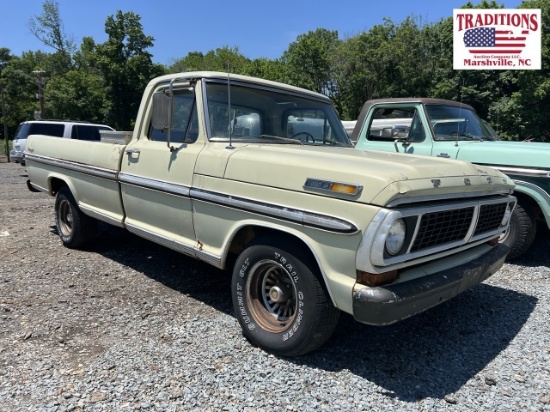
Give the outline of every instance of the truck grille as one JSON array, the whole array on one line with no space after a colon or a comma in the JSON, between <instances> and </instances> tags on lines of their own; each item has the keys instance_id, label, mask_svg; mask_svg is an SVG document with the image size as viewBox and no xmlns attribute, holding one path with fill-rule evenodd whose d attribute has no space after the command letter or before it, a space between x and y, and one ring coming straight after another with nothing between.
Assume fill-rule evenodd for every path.
<instances>
[{"instance_id":1,"label":"truck grille","mask_svg":"<svg viewBox=\"0 0 550 412\"><path fill-rule=\"evenodd\" d=\"M475 207L466 207L466 208L429 213L422 215L417 235L411 248L411 252L418 251L453 242L465 239L471 227L475 212ZM480 235L498 229L505 213L507 205L506 203L498 203L481 205L478 220L474 232L474 236Z\"/></svg>"},{"instance_id":2,"label":"truck grille","mask_svg":"<svg viewBox=\"0 0 550 412\"><path fill-rule=\"evenodd\" d=\"M499 227L505 213L507 205L503 203L498 204L490 204L482 205L480 211L480 216L475 230L474 235L476 235L495 230Z\"/></svg>"},{"instance_id":3,"label":"truck grille","mask_svg":"<svg viewBox=\"0 0 550 412\"><path fill-rule=\"evenodd\" d=\"M446 243L464 239L471 225L474 212L474 207L470 207L462 209L444 211L426 214L422 216L419 229L418 234L410 251L417 251Z\"/></svg>"}]
</instances>

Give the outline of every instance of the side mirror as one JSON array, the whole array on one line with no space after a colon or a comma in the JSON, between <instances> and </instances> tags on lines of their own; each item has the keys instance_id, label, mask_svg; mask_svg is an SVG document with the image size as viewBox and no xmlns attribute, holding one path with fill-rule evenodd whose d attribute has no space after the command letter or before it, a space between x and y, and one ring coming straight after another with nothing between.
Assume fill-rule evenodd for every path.
<instances>
[{"instance_id":1,"label":"side mirror","mask_svg":"<svg viewBox=\"0 0 550 412\"><path fill-rule=\"evenodd\" d=\"M153 128L163 130L170 130L172 127L172 99L171 94L168 94L162 91L153 94L152 120L152 124Z\"/></svg>"},{"instance_id":2,"label":"side mirror","mask_svg":"<svg viewBox=\"0 0 550 412\"><path fill-rule=\"evenodd\" d=\"M396 125L392 127L392 137L397 138L403 138L407 139L408 137L410 128L407 126L400 125Z\"/></svg>"},{"instance_id":3,"label":"side mirror","mask_svg":"<svg viewBox=\"0 0 550 412\"><path fill-rule=\"evenodd\" d=\"M411 141L409 139L409 135L410 127L401 125L397 125L392 127L392 137L394 137L395 138L394 143L394 147L397 153L399 153L398 145L398 141L405 145L410 145Z\"/></svg>"},{"instance_id":4,"label":"side mirror","mask_svg":"<svg viewBox=\"0 0 550 412\"><path fill-rule=\"evenodd\" d=\"M175 149L170 143L171 131L173 125L173 95L170 91L168 92L161 91L153 93L152 122L153 128L167 131L167 145L172 153Z\"/></svg>"}]
</instances>

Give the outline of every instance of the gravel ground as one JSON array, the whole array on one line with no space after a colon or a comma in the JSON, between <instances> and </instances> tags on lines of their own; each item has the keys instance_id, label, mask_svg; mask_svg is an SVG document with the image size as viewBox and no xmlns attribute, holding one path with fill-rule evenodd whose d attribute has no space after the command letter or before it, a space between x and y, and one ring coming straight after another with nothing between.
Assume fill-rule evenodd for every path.
<instances>
[{"instance_id":1,"label":"gravel ground","mask_svg":"<svg viewBox=\"0 0 550 412\"><path fill-rule=\"evenodd\" d=\"M461 411L550 411L550 233L539 233L536 246L520 262L507 263L500 272L481 285L432 310L392 326L380 328L358 324L349 315L342 316L333 338L317 352L294 359L278 358L251 346L242 336L232 310L228 274L114 228L103 228L96 247L81 252L63 248L54 228L53 199L42 193L31 193L25 187L25 168L2 160L0 170L0 411L115 411L136 410L159 411L378 411L395 410L426 411L444 410Z\"/></svg>"}]
</instances>

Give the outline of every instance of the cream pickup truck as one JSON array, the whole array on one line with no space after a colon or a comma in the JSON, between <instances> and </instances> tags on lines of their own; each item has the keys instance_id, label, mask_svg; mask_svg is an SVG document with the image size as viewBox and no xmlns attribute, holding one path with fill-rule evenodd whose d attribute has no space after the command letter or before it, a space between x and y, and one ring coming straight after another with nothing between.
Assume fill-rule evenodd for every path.
<instances>
[{"instance_id":1,"label":"cream pickup truck","mask_svg":"<svg viewBox=\"0 0 550 412\"><path fill-rule=\"evenodd\" d=\"M220 268L231 269L233 307L246 339L277 355L298 356L318 348L331 336L342 310L364 324L387 325L426 310L485 280L500 269L509 249L498 241L506 232L516 201L511 180L497 170L461 161L354 149L329 99L320 94L283 84L250 77L212 72L188 72L154 78L144 92L134 131L127 143L83 141L31 136L28 141L26 157L30 188L56 196L55 213L60 240L68 248L78 248L95 240L97 220L122 227L133 233Z\"/></svg>"}]
</instances>

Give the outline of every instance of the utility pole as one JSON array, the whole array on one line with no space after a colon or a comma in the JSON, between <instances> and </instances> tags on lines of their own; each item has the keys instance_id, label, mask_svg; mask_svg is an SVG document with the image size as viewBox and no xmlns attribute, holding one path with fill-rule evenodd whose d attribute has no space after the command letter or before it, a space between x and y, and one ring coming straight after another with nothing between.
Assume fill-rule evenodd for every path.
<instances>
[{"instance_id":1,"label":"utility pole","mask_svg":"<svg viewBox=\"0 0 550 412\"><path fill-rule=\"evenodd\" d=\"M39 99L40 105L40 109L37 120L43 119L45 118L44 99L44 88L43 75L47 72L43 70L36 70L31 73L38 75L37 76L37 82L39 93L38 91L37 98Z\"/></svg>"},{"instance_id":2,"label":"utility pole","mask_svg":"<svg viewBox=\"0 0 550 412\"><path fill-rule=\"evenodd\" d=\"M3 85L4 84L0 83L0 92L2 111L3 122L3 126L5 142L6 154L8 163L10 162L9 143L8 138L7 123L5 107L4 96L4 90Z\"/></svg>"}]
</instances>

